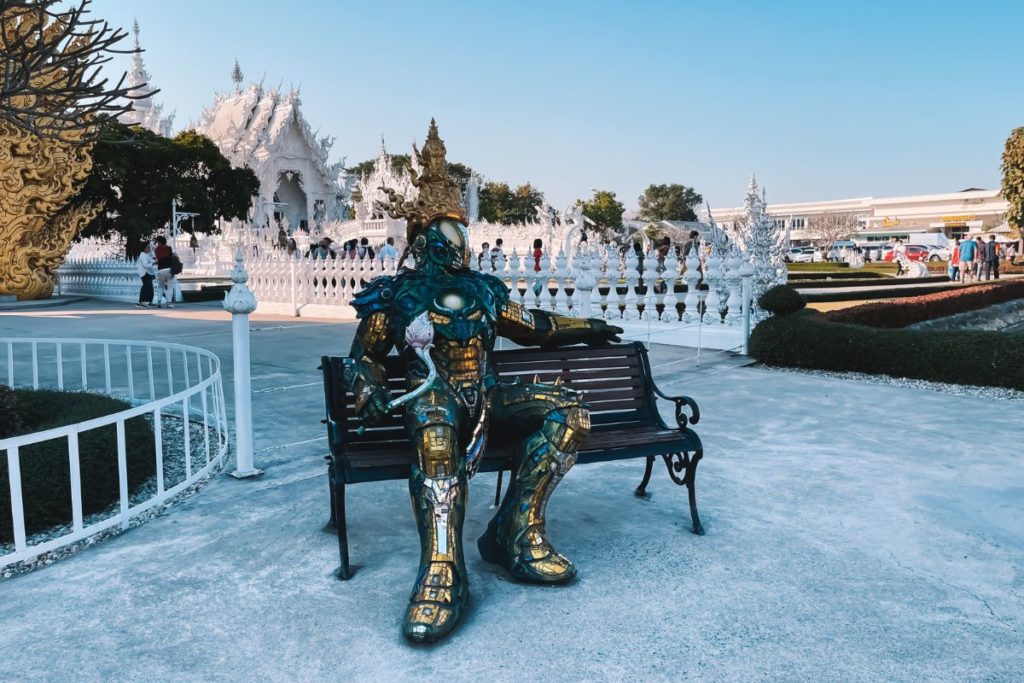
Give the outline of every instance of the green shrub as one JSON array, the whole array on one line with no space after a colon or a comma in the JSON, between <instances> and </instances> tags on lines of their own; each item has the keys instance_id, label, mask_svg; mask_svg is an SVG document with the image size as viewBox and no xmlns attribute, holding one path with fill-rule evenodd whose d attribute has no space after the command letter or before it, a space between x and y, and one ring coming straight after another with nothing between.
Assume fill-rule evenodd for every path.
<instances>
[{"instance_id":1,"label":"green shrub","mask_svg":"<svg viewBox=\"0 0 1024 683\"><path fill-rule=\"evenodd\" d=\"M787 285L778 285L766 291L758 300L759 305L765 310L777 316L789 315L806 307L806 300L797 290Z\"/></svg>"},{"instance_id":2,"label":"green shrub","mask_svg":"<svg viewBox=\"0 0 1024 683\"><path fill-rule=\"evenodd\" d=\"M770 318L759 323L750 336L750 355L768 365L838 371L853 371L943 382L1024 389L1024 334L984 331L939 332L896 329L883 329L834 322L814 310L805 310L794 315Z\"/></svg>"},{"instance_id":3,"label":"green shrub","mask_svg":"<svg viewBox=\"0 0 1024 683\"><path fill-rule=\"evenodd\" d=\"M0 385L0 439L9 437L21 432L22 426L22 422L19 414L16 409L16 400L14 392L11 388L4 385Z\"/></svg>"},{"instance_id":4,"label":"green shrub","mask_svg":"<svg viewBox=\"0 0 1024 683\"><path fill-rule=\"evenodd\" d=\"M27 534L35 533L56 525L70 522L72 518L70 472L67 438L59 438L20 448L20 465ZM128 403L110 397L82 392L67 392L15 389L13 393L15 410L21 423L20 428L9 436L32 433L109 415L130 408ZM111 425L78 434L83 511L86 515L101 511L119 499L116 426ZM126 459L129 491L133 491L155 474L156 467L153 432L147 419L141 416L125 421ZM7 463L6 458L0 458L0 542L13 540L13 533Z\"/></svg>"},{"instance_id":5,"label":"green shrub","mask_svg":"<svg viewBox=\"0 0 1024 683\"><path fill-rule=\"evenodd\" d=\"M978 309L999 303L1024 298L1024 280L1010 280L996 283L957 288L921 296L892 299L884 302L874 302L828 312L825 317L834 322L849 323L881 328L901 328L916 323Z\"/></svg>"}]
</instances>

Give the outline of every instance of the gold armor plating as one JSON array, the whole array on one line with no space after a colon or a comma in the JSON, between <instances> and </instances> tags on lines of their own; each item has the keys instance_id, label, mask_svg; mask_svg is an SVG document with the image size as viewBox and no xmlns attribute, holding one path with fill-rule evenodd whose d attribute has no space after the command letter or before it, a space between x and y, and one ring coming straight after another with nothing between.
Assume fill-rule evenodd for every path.
<instances>
[{"instance_id":1,"label":"gold armor plating","mask_svg":"<svg viewBox=\"0 0 1024 683\"><path fill-rule=\"evenodd\" d=\"M444 217L466 224L467 220L461 204L461 190L452 180L447 168L445 145L439 136L436 122L432 119L422 151L413 146L419 172L411 165L407 168L413 184L418 190L418 197L414 200L407 200L392 189L381 188L389 197L389 204L382 206L393 218L405 218L407 222L407 243L412 243L418 230L435 219Z\"/></svg>"},{"instance_id":2,"label":"gold armor plating","mask_svg":"<svg viewBox=\"0 0 1024 683\"><path fill-rule=\"evenodd\" d=\"M92 166L92 144L82 144L92 131L86 129L63 132L59 139L45 139L7 122L0 122L0 294L13 294L23 300L48 298L55 286L55 271L62 263L71 243L81 229L99 213L102 205L90 204L69 208L69 202L87 178ZM0 28L9 44L26 36L29 47L37 41L33 36L42 33L52 35L66 28L59 22L49 22L44 11L12 7L5 8L0 16ZM60 69L41 70L29 85L43 91L57 89L62 85L71 86L69 73ZM47 96L23 95L11 98L11 107L36 108L40 111L59 110L67 103L49 101ZM65 52L72 52L87 40L83 37L70 40L64 46ZM0 64L0 72L5 79L17 77L6 73L7 66Z\"/></svg>"},{"instance_id":3,"label":"gold armor plating","mask_svg":"<svg viewBox=\"0 0 1024 683\"><path fill-rule=\"evenodd\" d=\"M502 308L500 312L500 318L503 320L513 324L526 327L530 329L535 329L534 318L527 308L516 302L508 301Z\"/></svg>"}]
</instances>

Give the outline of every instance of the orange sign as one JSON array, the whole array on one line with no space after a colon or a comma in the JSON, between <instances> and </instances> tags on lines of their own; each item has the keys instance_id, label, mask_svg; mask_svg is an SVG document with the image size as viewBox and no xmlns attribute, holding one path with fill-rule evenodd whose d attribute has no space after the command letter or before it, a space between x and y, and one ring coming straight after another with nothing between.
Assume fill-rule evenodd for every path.
<instances>
[{"instance_id":1,"label":"orange sign","mask_svg":"<svg viewBox=\"0 0 1024 683\"><path fill-rule=\"evenodd\" d=\"M899 226L901 222L899 218L885 217L882 222L882 226L887 228L890 227L894 227Z\"/></svg>"}]
</instances>

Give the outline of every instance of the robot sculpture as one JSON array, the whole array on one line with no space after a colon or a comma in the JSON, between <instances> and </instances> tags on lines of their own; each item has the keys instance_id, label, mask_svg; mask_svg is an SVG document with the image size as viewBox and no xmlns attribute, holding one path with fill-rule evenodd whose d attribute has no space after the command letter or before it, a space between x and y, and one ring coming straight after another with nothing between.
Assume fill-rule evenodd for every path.
<instances>
[{"instance_id":1,"label":"robot sculpture","mask_svg":"<svg viewBox=\"0 0 1024 683\"><path fill-rule=\"evenodd\" d=\"M395 346L406 362L409 393L404 397L405 423L414 452L409 487L421 542L420 564L404 623L404 636L415 642L435 642L457 625L469 596L462 537L468 482L478 467L488 439L521 439L518 468L501 505L477 544L484 560L504 566L517 581L547 584L566 583L576 576L575 566L551 546L545 531L545 506L554 489L575 462L577 449L589 431L589 414L579 395L563 386L499 381L489 359L498 334L522 345L558 346L582 343L597 345L618 341L622 330L597 319L577 319L526 308L511 300L507 286L495 276L471 271L466 223L458 189L448 174L444 146L433 119L422 151L413 148L421 172L410 171L420 196L411 202L389 189L388 213L407 220L407 239L416 267L373 279L354 300L360 322L350 354L354 361L346 378L356 399L356 412L367 426L377 425L392 408L382 362Z\"/></svg>"}]
</instances>

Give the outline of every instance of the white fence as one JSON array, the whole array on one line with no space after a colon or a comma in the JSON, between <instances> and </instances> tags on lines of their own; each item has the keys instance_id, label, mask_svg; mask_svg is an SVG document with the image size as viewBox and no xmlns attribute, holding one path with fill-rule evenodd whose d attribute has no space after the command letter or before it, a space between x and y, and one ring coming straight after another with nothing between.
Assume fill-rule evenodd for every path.
<instances>
[{"instance_id":1,"label":"white fence","mask_svg":"<svg viewBox=\"0 0 1024 683\"><path fill-rule=\"evenodd\" d=\"M0 484L9 487L13 545L0 545L0 568L30 559L119 525L127 530L132 519L193 485L221 463L228 449L228 431L219 359L207 350L170 343L98 339L0 338L0 381L10 386L93 392L118 397L136 405L130 409L83 422L0 440L0 450L6 454L8 481ZM55 439L66 440L70 471L71 513L70 526L40 531L31 536L27 533L21 473L25 447ZM116 508L85 516L83 506L83 473L80 466L79 434L114 424L119 491ZM155 458L155 481L129 492L125 422L140 416L151 416ZM181 453L164 439L165 419L181 424ZM165 465L170 457L175 459L172 481L166 481Z\"/></svg>"}]
</instances>

